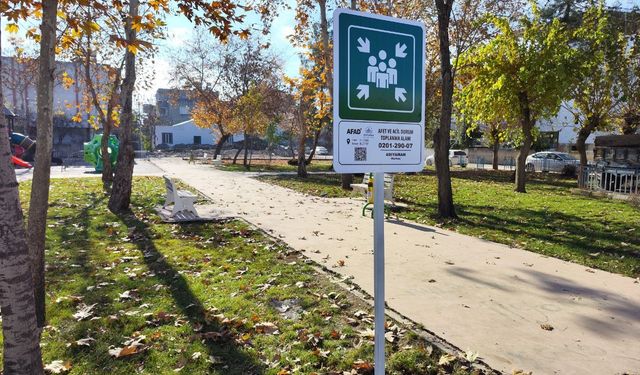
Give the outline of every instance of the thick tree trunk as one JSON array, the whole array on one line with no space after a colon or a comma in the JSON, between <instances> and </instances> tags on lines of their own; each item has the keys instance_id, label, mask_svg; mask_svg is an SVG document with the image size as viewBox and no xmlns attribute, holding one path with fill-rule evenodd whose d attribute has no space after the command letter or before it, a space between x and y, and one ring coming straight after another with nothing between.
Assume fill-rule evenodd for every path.
<instances>
[{"instance_id":1,"label":"thick tree trunk","mask_svg":"<svg viewBox=\"0 0 640 375\"><path fill-rule=\"evenodd\" d=\"M215 151L214 149L213 159L216 159L218 155L220 155L225 142L229 139L230 135L228 134L222 134L220 138L216 144Z\"/></svg>"},{"instance_id":2,"label":"thick tree trunk","mask_svg":"<svg viewBox=\"0 0 640 375\"><path fill-rule=\"evenodd\" d=\"M436 5L438 16L438 29L442 80L441 84L442 88L442 95L441 114L439 127L434 134L434 155L436 170L438 181L438 215L443 218L455 218L456 216L453 198L449 162L450 135L452 111L453 80L449 46L450 46L448 30L453 0L436 0Z\"/></svg>"},{"instance_id":3,"label":"thick tree trunk","mask_svg":"<svg viewBox=\"0 0 640 375\"><path fill-rule=\"evenodd\" d=\"M598 128L600 122L598 116L592 116L586 119L586 123L579 129L576 141L576 147L580 155L580 166L586 166L588 162L588 159L586 151L586 141L593 131Z\"/></svg>"},{"instance_id":4,"label":"thick tree trunk","mask_svg":"<svg viewBox=\"0 0 640 375\"><path fill-rule=\"evenodd\" d=\"M52 144L53 122L53 89L55 77L55 53L57 12L58 0L47 0L42 2L42 14L39 64L39 79L37 93L37 145L30 200L28 220L28 236L29 252L32 263L32 269L35 291L36 310L38 327L42 328L45 324L45 261L44 256L47 212L48 208Z\"/></svg>"},{"instance_id":5,"label":"thick tree trunk","mask_svg":"<svg viewBox=\"0 0 640 375\"><path fill-rule=\"evenodd\" d=\"M122 86L121 141L120 151L118 156L114 179L112 190L108 205L109 209L115 213L121 213L129 210L131 197L134 162L134 152L132 142L133 112L133 93L135 86L136 77L135 56L132 52L127 49L125 56L125 77ZM138 16L138 8L139 4L138 0L130 0L129 7L129 15L125 26L127 42L132 44L136 39L136 32L132 27L132 20Z\"/></svg>"},{"instance_id":6,"label":"thick tree trunk","mask_svg":"<svg viewBox=\"0 0 640 375\"><path fill-rule=\"evenodd\" d=\"M103 164L102 179L103 184L105 188L110 187L113 181L113 172L111 164L111 160L109 152L109 138L111 134L111 125L109 121L103 124L103 135L101 141L101 156Z\"/></svg>"},{"instance_id":7,"label":"thick tree trunk","mask_svg":"<svg viewBox=\"0 0 640 375\"><path fill-rule=\"evenodd\" d=\"M41 333L37 323L34 286L31 269L32 261L29 252L18 188L15 172L11 162L10 144L5 116L0 116L0 206L2 210L0 217L0 309L2 316L3 344L3 371L4 375L25 374L43 374L43 369L39 342ZM4 102L2 91L3 83L0 75L0 103ZM3 66L0 60L0 72Z\"/></svg>"},{"instance_id":8,"label":"thick tree trunk","mask_svg":"<svg viewBox=\"0 0 640 375\"><path fill-rule=\"evenodd\" d=\"M533 134L532 132L535 120L532 118L530 110L528 97L526 93L521 93L519 96L521 115L521 127L523 135L523 142L521 146L517 157L516 174L516 178L515 183L516 185L515 192L526 193L526 160L533 142Z\"/></svg>"},{"instance_id":9,"label":"thick tree trunk","mask_svg":"<svg viewBox=\"0 0 640 375\"><path fill-rule=\"evenodd\" d=\"M498 141L496 140L494 140L493 149L493 159L492 166L493 170L498 170L499 168L499 151L500 145Z\"/></svg>"}]
</instances>

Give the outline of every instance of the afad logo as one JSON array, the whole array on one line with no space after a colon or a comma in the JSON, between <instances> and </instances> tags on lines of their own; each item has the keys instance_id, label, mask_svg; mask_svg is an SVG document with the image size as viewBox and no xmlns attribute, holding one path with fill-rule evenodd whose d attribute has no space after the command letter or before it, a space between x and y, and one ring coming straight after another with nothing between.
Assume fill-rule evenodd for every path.
<instances>
[{"instance_id":1,"label":"afad logo","mask_svg":"<svg viewBox=\"0 0 640 375\"><path fill-rule=\"evenodd\" d=\"M348 128L346 134L353 134L360 135L362 130L361 128L350 128L349 130Z\"/></svg>"}]
</instances>

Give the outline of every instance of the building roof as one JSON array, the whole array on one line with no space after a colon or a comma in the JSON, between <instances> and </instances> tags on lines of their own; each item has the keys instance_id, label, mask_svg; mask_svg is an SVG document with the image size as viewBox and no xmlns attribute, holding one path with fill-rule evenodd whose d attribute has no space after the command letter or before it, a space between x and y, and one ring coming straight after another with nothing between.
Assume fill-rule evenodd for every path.
<instances>
[{"instance_id":1,"label":"building roof","mask_svg":"<svg viewBox=\"0 0 640 375\"><path fill-rule=\"evenodd\" d=\"M599 136L595 138L595 147L636 147L640 148L640 134L633 134L631 135L613 135Z\"/></svg>"},{"instance_id":2,"label":"building roof","mask_svg":"<svg viewBox=\"0 0 640 375\"><path fill-rule=\"evenodd\" d=\"M172 127L176 127L188 125L195 125L195 124L193 120L194 119L189 119L191 120L184 121L170 126Z\"/></svg>"}]
</instances>

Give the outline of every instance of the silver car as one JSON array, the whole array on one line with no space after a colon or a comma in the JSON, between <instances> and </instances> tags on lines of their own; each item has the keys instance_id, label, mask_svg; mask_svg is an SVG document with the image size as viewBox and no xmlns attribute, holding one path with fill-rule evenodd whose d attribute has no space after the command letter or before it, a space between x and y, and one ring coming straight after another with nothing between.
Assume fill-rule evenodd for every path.
<instances>
[{"instance_id":1,"label":"silver car","mask_svg":"<svg viewBox=\"0 0 640 375\"><path fill-rule=\"evenodd\" d=\"M526 172L563 172L567 166L572 166L576 167L579 165L579 161L571 155L567 153L557 152L538 152L528 156L525 163Z\"/></svg>"},{"instance_id":2,"label":"silver car","mask_svg":"<svg viewBox=\"0 0 640 375\"><path fill-rule=\"evenodd\" d=\"M466 152L462 150L449 150L449 165L452 166L456 165L457 166L466 167L468 163L468 160ZM426 158L425 162L427 166L431 166L435 164L434 159L434 155L431 155Z\"/></svg>"}]
</instances>

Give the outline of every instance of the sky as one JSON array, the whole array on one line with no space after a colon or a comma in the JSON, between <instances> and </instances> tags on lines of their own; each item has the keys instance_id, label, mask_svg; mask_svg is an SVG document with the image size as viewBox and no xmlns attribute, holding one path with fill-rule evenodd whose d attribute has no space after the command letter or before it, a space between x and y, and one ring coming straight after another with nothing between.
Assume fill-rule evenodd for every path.
<instances>
[{"instance_id":1,"label":"sky","mask_svg":"<svg viewBox=\"0 0 640 375\"><path fill-rule=\"evenodd\" d=\"M156 64L156 73L152 87L141 95L143 103L152 102L157 89L170 87L170 70L171 64L170 55L173 50L179 49L182 44L190 39L197 31L185 17L178 15L174 15L167 18L168 36L166 40L157 42L160 51ZM287 36L293 33L293 28L295 13L293 9L280 11L272 24L271 33L264 38L270 42L270 48L282 59L284 72L287 76L297 76L301 64L299 55L301 51L291 46ZM247 16L245 26L255 25L260 28L258 16ZM295 0L289 0L290 4L295 4ZM257 29L254 33L261 33Z\"/></svg>"},{"instance_id":2,"label":"sky","mask_svg":"<svg viewBox=\"0 0 640 375\"><path fill-rule=\"evenodd\" d=\"M155 63L155 76L150 87L139 93L136 100L139 107L145 103L153 103L156 90L160 88L167 88L171 86L170 79L171 62L170 57L171 51L180 47L183 43L191 38L195 31L192 25L186 18L180 15L172 15L167 18L168 39L157 42L159 49L159 53ZM293 31L295 13L294 9L280 10L272 25L271 32L267 38L271 44L271 48L281 57L285 74L289 76L297 76L300 65L300 50L293 48L287 38ZM608 6L621 6L625 8L630 8L634 6L640 6L640 0L606 0ZM7 22L3 17L2 22L2 45L4 49L8 46L8 34L4 29ZM259 26L259 18L255 15L249 15L245 21L244 27L255 25ZM296 0L287 0L293 9ZM543 4L545 0L539 1Z\"/></svg>"}]
</instances>

